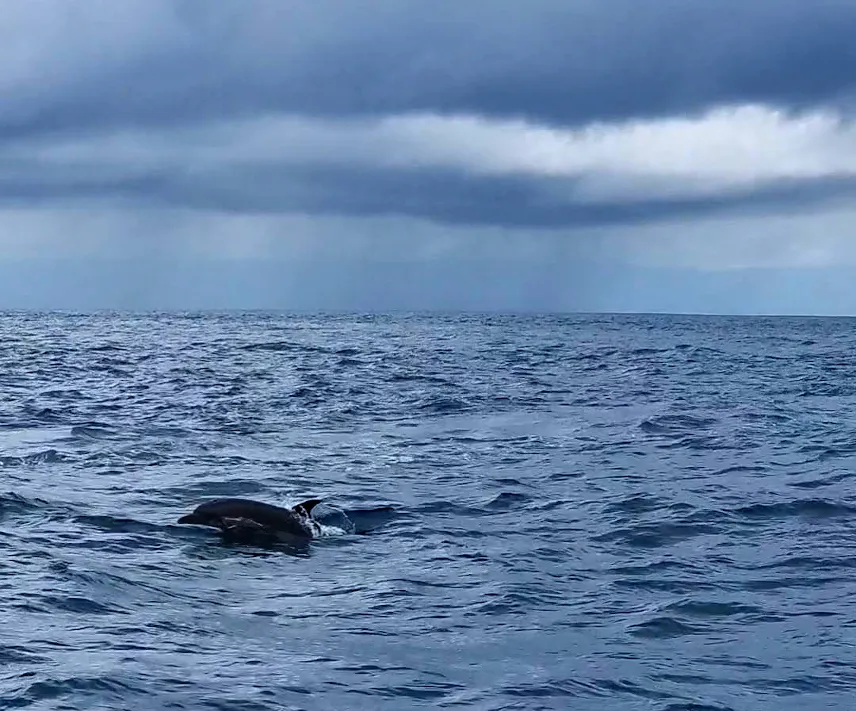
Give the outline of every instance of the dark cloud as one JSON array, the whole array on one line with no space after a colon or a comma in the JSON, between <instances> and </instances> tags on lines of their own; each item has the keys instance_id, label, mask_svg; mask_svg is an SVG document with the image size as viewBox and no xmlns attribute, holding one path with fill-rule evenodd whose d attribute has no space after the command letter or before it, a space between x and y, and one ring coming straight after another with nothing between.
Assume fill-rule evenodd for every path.
<instances>
[{"instance_id":1,"label":"dark cloud","mask_svg":"<svg viewBox=\"0 0 856 711\"><path fill-rule=\"evenodd\" d=\"M169 180L154 197L176 206L191 206L198 209L264 213L297 212L324 215L361 216L395 215L415 217L446 224L546 228L571 228L631 224L702 216L729 211L796 210L837 197L856 194L856 179L796 180L725 195L697 198L627 201L587 204L574 198L574 180L557 181L527 177L473 177L457 171L420 169L404 170L380 170L313 167L277 173L230 174L199 183ZM564 200L556 196L556 181L561 184Z\"/></svg>"},{"instance_id":2,"label":"dark cloud","mask_svg":"<svg viewBox=\"0 0 856 711\"><path fill-rule=\"evenodd\" d=\"M665 0L647 4L636 0L372 0L360 3L333 0L127 0L121 4L71 0L11 2L0 10L24 39L44 25L50 29L32 49L0 49L0 83L6 90L0 133L16 157L0 158L0 201L7 206L64 200L98 200L248 213L300 213L347 216L403 215L446 224L551 228L643 223L732 211L796 209L856 191L854 179L778 180L780 174L702 197L636 198L629 192L597 205L586 201L581 188L588 175L560 178L518 174L501 177L436 167L391 168L359 166L353 155L319 165L261 165L257 157L237 155L208 168L184 170L180 143L194 134L163 131L165 152L179 158L124 167L96 138L108 128L157 124L198 126L210 119L253 117L272 112L339 119L417 111L479 114L490 117L526 117L540 123L578 125L597 120L686 115L722 103L765 102L795 109L850 101L856 84L856 4L851 0ZM24 135L52 131L96 135L89 157L40 162L25 155L27 147L39 148L42 137L21 140ZM140 143L140 154L164 147L159 143Z\"/></svg>"},{"instance_id":3,"label":"dark cloud","mask_svg":"<svg viewBox=\"0 0 856 711\"><path fill-rule=\"evenodd\" d=\"M731 213L756 213L797 211L838 198L856 195L856 178L780 181L740 192L697 198L622 201L588 204L574 196L576 180L521 177L475 177L460 171L432 169L379 169L317 166L270 169L230 169L189 177L167 171L154 172L146 176L76 179L72 177L0 180L0 203L7 206L47 204L67 200L99 200L111 205L187 208L201 211L252 214L297 214L349 217L411 217L441 224L468 226L497 226L540 229L573 228L639 224Z\"/></svg>"},{"instance_id":4,"label":"dark cloud","mask_svg":"<svg viewBox=\"0 0 856 711\"><path fill-rule=\"evenodd\" d=\"M103 125L178 122L277 111L328 117L383 114L412 111L471 112L485 115L527 117L537 121L569 125L592 121L693 112L720 103L765 102L795 109L851 100L856 82L856 5L850 0L668 0L649 4L635 0L479 0L392 0L346 3L336 0L174 0L151 0L147 3L78 3L79 21L89 23L84 47L67 23L54 44L45 44L32 74L17 66L2 124L9 133L54 129L84 130ZM133 33L134 12L145 14L143 39L123 45L110 38L120 17L124 33ZM51 22L52 3L31 3L27 12Z\"/></svg>"}]
</instances>

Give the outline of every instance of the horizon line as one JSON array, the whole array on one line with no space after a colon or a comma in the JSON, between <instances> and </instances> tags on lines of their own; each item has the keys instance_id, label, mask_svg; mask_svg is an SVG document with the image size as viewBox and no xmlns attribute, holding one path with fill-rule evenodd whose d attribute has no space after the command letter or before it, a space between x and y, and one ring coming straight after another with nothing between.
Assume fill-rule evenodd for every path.
<instances>
[{"instance_id":1,"label":"horizon line","mask_svg":"<svg viewBox=\"0 0 856 711\"><path fill-rule=\"evenodd\" d=\"M402 308L376 309L310 308L260 307L205 307L135 308L101 307L81 309L60 307L41 308L23 307L0 307L0 314L54 314L87 316L111 314L144 315L229 314L270 314L304 316L517 316L533 317L556 316L595 317L634 316L638 317L653 316L731 318L856 318L854 313L766 312L741 312L630 310L597 311L583 310L471 309L431 308L409 309Z\"/></svg>"}]
</instances>

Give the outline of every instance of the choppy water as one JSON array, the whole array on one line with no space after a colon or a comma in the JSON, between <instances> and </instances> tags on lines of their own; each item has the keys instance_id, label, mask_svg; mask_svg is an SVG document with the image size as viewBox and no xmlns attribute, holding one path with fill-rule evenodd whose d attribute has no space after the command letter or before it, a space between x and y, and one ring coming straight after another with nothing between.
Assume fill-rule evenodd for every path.
<instances>
[{"instance_id":1,"label":"choppy water","mask_svg":"<svg viewBox=\"0 0 856 711\"><path fill-rule=\"evenodd\" d=\"M67 709L588 709L681 711L851 709L856 695L856 502L852 492L856 447L856 322L845 320L642 317L303 317L259 314L110 315L4 314L0 327L0 708ZM361 523L363 534L328 535L301 554L225 544L207 530L174 525L177 518L204 499L225 494L285 504L319 494Z\"/></svg>"}]
</instances>

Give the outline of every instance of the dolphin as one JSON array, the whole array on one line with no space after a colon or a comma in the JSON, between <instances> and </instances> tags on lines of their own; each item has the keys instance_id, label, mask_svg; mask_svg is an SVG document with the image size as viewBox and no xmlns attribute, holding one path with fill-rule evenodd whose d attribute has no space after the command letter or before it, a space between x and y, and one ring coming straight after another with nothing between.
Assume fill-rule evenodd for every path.
<instances>
[{"instance_id":1,"label":"dolphin","mask_svg":"<svg viewBox=\"0 0 856 711\"><path fill-rule=\"evenodd\" d=\"M196 507L193 512L178 519L177 524L192 524L218 528L230 539L241 540L269 539L283 541L307 541L320 533L320 526L311 516L313 508L322 501L318 499L311 499L300 503L290 508L285 508L253 500L237 498L222 498L203 503Z\"/></svg>"}]
</instances>

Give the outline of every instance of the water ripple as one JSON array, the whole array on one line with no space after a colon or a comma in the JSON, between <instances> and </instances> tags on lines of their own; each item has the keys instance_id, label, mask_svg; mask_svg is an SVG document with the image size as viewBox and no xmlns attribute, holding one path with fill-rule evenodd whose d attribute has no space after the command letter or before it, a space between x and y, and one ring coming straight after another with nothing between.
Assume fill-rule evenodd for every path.
<instances>
[{"instance_id":1,"label":"water ripple","mask_svg":"<svg viewBox=\"0 0 856 711\"><path fill-rule=\"evenodd\" d=\"M366 315L294 315L270 313L103 314L0 314L0 477L0 708L199 709L535 709L608 707L620 711L688 711L850 709L856 678L851 600L856 591L856 505L851 492L856 429L851 417L856 339L849 320L638 316ZM298 551L225 544L216 533L177 525L177 519L202 499L241 495L281 504L323 497L327 535Z\"/></svg>"}]
</instances>

